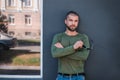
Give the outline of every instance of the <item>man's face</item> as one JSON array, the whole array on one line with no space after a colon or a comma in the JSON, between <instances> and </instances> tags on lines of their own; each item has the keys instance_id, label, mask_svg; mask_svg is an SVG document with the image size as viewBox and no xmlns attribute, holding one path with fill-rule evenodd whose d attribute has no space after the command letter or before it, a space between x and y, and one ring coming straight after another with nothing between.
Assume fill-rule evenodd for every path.
<instances>
[{"instance_id":1,"label":"man's face","mask_svg":"<svg viewBox=\"0 0 120 80\"><path fill-rule=\"evenodd\" d=\"M65 20L65 24L66 24L68 30L72 31L76 31L76 30L78 26L79 21L79 17L78 16L73 14L69 14Z\"/></svg>"}]
</instances>

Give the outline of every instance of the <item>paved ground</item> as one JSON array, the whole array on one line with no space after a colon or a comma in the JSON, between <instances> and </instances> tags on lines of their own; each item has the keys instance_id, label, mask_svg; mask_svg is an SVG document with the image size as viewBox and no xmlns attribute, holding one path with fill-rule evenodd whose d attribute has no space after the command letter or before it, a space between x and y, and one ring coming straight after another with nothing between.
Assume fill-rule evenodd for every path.
<instances>
[{"instance_id":1,"label":"paved ground","mask_svg":"<svg viewBox=\"0 0 120 80\"><path fill-rule=\"evenodd\" d=\"M31 52L40 52L40 46L18 46L14 48L10 48L13 50L29 50Z\"/></svg>"},{"instance_id":2,"label":"paved ground","mask_svg":"<svg viewBox=\"0 0 120 80\"><path fill-rule=\"evenodd\" d=\"M40 70L40 66L14 66L4 65L0 65L0 69L6 70L4 69L13 70L19 70L17 69L22 70Z\"/></svg>"}]
</instances>

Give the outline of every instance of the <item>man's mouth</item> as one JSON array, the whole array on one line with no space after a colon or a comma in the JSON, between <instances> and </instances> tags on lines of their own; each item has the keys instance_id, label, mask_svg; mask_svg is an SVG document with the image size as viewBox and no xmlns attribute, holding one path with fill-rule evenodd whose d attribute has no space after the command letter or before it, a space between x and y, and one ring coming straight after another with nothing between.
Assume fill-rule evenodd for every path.
<instances>
[{"instance_id":1,"label":"man's mouth","mask_svg":"<svg viewBox=\"0 0 120 80\"><path fill-rule=\"evenodd\" d=\"M75 27L75 25L71 25L70 27Z\"/></svg>"}]
</instances>

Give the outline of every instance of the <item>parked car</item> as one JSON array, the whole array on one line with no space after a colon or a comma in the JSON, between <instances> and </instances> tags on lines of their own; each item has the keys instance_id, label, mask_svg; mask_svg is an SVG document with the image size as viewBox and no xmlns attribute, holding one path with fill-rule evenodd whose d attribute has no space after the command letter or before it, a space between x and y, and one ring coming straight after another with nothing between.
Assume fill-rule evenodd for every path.
<instances>
[{"instance_id":1,"label":"parked car","mask_svg":"<svg viewBox=\"0 0 120 80\"><path fill-rule=\"evenodd\" d=\"M1 32L0 33L0 50L10 50L8 49L13 48L17 46L18 45L17 38L15 38L5 33Z\"/></svg>"}]
</instances>

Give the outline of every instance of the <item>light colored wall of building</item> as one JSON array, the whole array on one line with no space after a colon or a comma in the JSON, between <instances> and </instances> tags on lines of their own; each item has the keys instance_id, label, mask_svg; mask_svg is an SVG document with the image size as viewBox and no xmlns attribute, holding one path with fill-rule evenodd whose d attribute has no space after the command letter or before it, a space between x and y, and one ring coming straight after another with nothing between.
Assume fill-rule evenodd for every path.
<instances>
[{"instance_id":1,"label":"light colored wall of building","mask_svg":"<svg viewBox=\"0 0 120 80\"><path fill-rule=\"evenodd\" d=\"M41 22L40 19L40 7L39 0L32 0L32 6L30 7L26 7L26 9L23 5L22 7L23 3L21 1L23 0L16 0L16 5L13 7L11 7L7 6L7 0L0 0L0 9L1 9L3 14L4 14L8 17L9 14L13 14L15 17L15 25L12 25L8 24L8 33L10 32L14 32L14 35L13 36L18 38L19 39L29 39L27 38L31 39L29 38L34 39L39 39L40 37L40 32L41 34L40 27ZM32 24L30 25L26 25L25 22L25 15L31 15L32 20ZM30 35L25 35L26 32L30 32L32 34ZM4 5L1 3L5 3ZM3 9L4 7L4 11Z\"/></svg>"}]
</instances>

